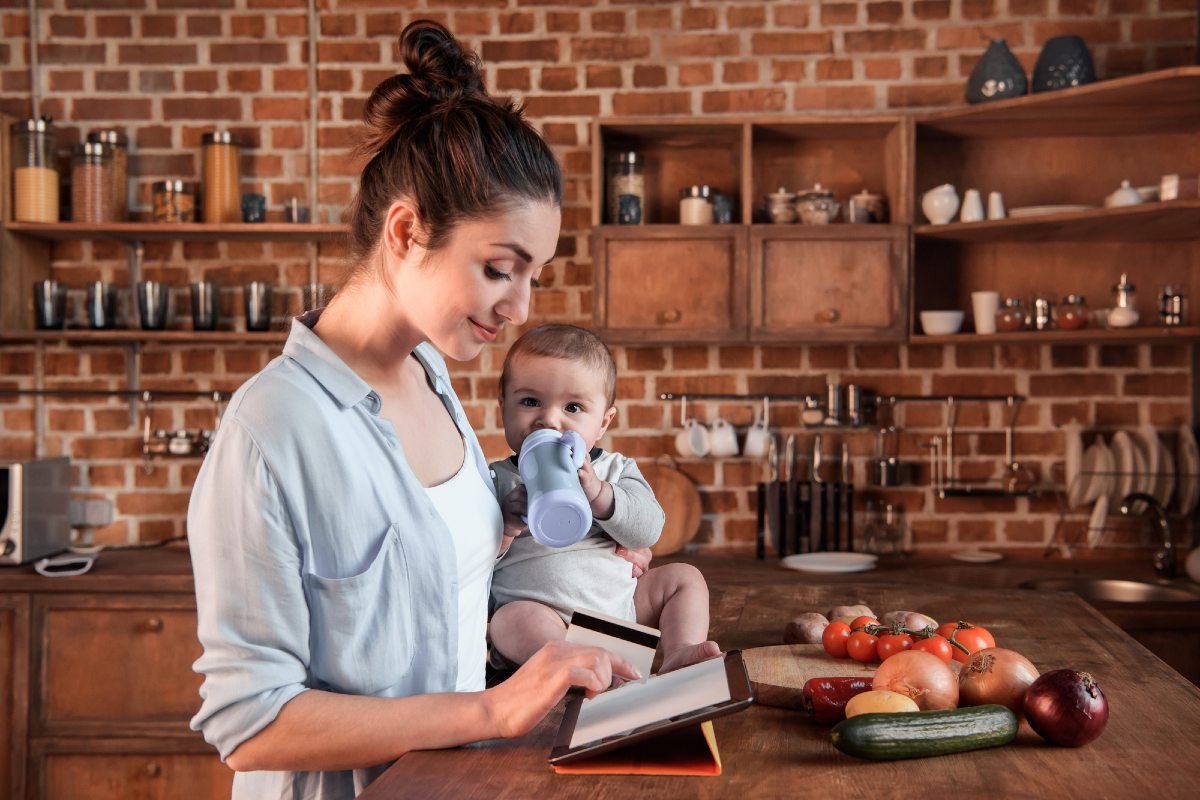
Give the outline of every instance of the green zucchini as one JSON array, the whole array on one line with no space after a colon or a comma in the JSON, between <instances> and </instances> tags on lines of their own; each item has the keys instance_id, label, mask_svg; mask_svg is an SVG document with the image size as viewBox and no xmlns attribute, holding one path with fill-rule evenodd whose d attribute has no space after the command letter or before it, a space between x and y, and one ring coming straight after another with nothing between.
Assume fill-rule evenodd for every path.
<instances>
[{"instance_id":1,"label":"green zucchini","mask_svg":"<svg viewBox=\"0 0 1200 800\"><path fill-rule=\"evenodd\" d=\"M892 760L934 756L1004 745L1015 739L1019 723L1012 711L1002 705L992 704L968 708L914 713L882 713L858 715L845 720L833 728L831 733L832 743L839 751L859 758L875 760Z\"/></svg>"}]
</instances>

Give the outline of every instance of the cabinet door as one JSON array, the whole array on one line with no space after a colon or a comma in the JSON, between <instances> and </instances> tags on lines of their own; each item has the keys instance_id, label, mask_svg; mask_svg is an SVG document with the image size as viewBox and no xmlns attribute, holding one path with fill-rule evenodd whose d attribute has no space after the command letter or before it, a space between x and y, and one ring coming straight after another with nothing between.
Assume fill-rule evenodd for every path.
<instances>
[{"instance_id":1,"label":"cabinet door","mask_svg":"<svg viewBox=\"0 0 1200 800\"><path fill-rule=\"evenodd\" d=\"M752 234L750 283L751 339L755 341L900 341L904 339L908 290L908 235L906 226L882 225L850 225L806 226L757 226Z\"/></svg>"},{"instance_id":2,"label":"cabinet door","mask_svg":"<svg viewBox=\"0 0 1200 800\"><path fill-rule=\"evenodd\" d=\"M167 594L159 595L45 595L35 599L33 619L36 640L35 665L39 681L34 695L34 735L188 735L187 723L199 705L198 689L203 679L191 669L201 650L197 637L193 597L187 595Z\"/></svg>"},{"instance_id":3,"label":"cabinet door","mask_svg":"<svg viewBox=\"0 0 1200 800\"><path fill-rule=\"evenodd\" d=\"M27 596L18 594L0 594L0 798L22 798L24 791L24 770L28 708L29 610Z\"/></svg>"},{"instance_id":4,"label":"cabinet door","mask_svg":"<svg viewBox=\"0 0 1200 800\"><path fill-rule=\"evenodd\" d=\"M746 341L746 276L747 236L743 226L653 226L640 229L609 227L595 229L595 324L606 338L615 342L713 342Z\"/></svg>"},{"instance_id":5,"label":"cabinet door","mask_svg":"<svg viewBox=\"0 0 1200 800\"><path fill-rule=\"evenodd\" d=\"M144 740L83 740L41 741L36 743L31 761L30 796L33 800L58 800L62 798L87 798L91 800L213 800L230 797L234 772L220 762L218 755L203 743L189 742L181 747L162 747L160 743Z\"/></svg>"}]
</instances>

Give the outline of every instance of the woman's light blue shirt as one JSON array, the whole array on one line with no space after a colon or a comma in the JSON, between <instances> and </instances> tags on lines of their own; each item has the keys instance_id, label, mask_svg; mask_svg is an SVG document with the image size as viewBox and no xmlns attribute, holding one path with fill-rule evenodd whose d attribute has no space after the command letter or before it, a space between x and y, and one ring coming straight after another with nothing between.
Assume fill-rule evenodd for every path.
<instances>
[{"instance_id":1,"label":"woman's light blue shirt","mask_svg":"<svg viewBox=\"0 0 1200 800\"><path fill-rule=\"evenodd\" d=\"M456 555L452 536L410 467L393 425L380 415L381 398L311 330L319 311L294 320L282 354L235 392L194 485L188 515L188 534L196 586L199 637L204 651L194 668L204 676L201 707L191 723L225 757L272 721L287 702L307 689L386 697L455 691L458 652ZM370 769L340 772L250 772L236 775L234 797L351 798L387 765ZM444 360L430 344L421 344L414 352L466 442L467 456L487 479L487 463L450 383Z\"/></svg>"}]
</instances>

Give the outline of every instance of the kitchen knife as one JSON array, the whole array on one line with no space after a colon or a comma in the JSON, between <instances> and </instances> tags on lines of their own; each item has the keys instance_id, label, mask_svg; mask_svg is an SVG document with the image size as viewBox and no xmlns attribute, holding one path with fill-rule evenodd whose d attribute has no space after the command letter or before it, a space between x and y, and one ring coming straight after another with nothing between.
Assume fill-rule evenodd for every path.
<instances>
[{"instance_id":1,"label":"kitchen knife","mask_svg":"<svg viewBox=\"0 0 1200 800\"><path fill-rule=\"evenodd\" d=\"M846 551L854 552L854 488L848 446L843 442L842 449L842 482L845 488L846 510Z\"/></svg>"},{"instance_id":2,"label":"kitchen knife","mask_svg":"<svg viewBox=\"0 0 1200 800\"><path fill-rule=\"evenodd\" d=\"M766 507L766 483L761 481L756 484L756 502L757 506L756 525L756 558L762 561L765 557L765 544L766 532L765 527L766 521L765 517Z\"/></svg>"},{"instance_id":3,"label":"kitchen knife","mask_svg":"<svg viewBox=\"0 0 1200 800\"><path fill-rule=\"evenodd\" d=\"M795 433L787 435L785 442L783 460L785 466L786 478L784 493L784 512L781 516L785 526L781 536L783 550L782 555L787 555L794 551L796 534L795 503L796 495L795 444Z\"/></svg>"}]
</instances>

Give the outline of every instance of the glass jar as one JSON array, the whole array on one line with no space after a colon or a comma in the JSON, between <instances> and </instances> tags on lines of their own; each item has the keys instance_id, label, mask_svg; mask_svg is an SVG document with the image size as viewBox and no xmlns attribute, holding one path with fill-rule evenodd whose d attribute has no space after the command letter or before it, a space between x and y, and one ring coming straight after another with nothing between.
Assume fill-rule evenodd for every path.
<instances>
[{"instance_id":1,"label":"glass jar","mask_svg":"<svg viewBox=\"0 0 1200 800\"><path fill-rule=\"evenodd\" d=\"M12 124L11 129L13 175L13 220L23 222L57 222L59 218L59 175L56 168L55 131L51 122L46 118L24 120Z\"/></svg>"},{"instance_id":2,"label":"glass jar","mask_svg":"<svg viewBox=\"0 0 1200 800\"><path fill-rule=\"evenodd\" d=\"M1187 324L1187 300L1185 291L1183 287L1175 284L1168 284L1161 287L1159 293L1159 320L1162 325L1170 327L1182 326Z\"/></svg>"},{"instance_id":3,"label":"glass jar","mask_svg":"<svg viewBox=\"0 0 1200 800\"><path fill-rule=\"evenodd\" d=\"M1053 328L1056 314L1055 305L1052 299L1048 295L1038 294L1033 297L1030 304L1031 308L1027 321L1027 326L1038 331L1049 330Z\"/></svg>"},{"instance_id":4,"label":"glass jar","mask_svg":"<svg viewBox=\"0 0 1200 800\"><path fill-rule=\"evenodd\" d=\"M1129 282L1127 274L1121 274L1118 284L1113 285L1114 305L1107 314L1107 324L1113 328L1126 328L1135 326L1140 318L1134 302L1136 287Z\"/></svg>"},{"instance_id":5,"label":"glass jar","mask_svg":"<svg viewBox=\"0 0 1200 800\"><path fill-rule=\"evenodd\" d=\"M796 200L796 208L802 223L809 225L821 225L833 222L837 219L840 208L840 204L835 200L833 192L824 188L820 183L816 183L813 188L800 194Z\"/></svg>"},{"instance_id":6,"label":"glass jar","mask_svg":"<svg viewBox=\"0 0 1200 800\"><path fill-rule=\"evenodd\" d=\"M772 223L779 224L786 224L793 223L798 219L795 205L796 197L795 193L789 192L785 187L780 187L777 192L766 194L767 211Z\"/></svg>"},{"instance_id":7,"label":"glass jar","mask_svg":"<svg viewBox=\"0 0 1200 800\"><path fill-rule=\"evenodd\" d=\"M1088 326L1090 313L1084 296L1076 294L1070 294L1065 297L1057 309L1055 317L1057 326L1064 330L1077 330Z\"/></svg>"},{"instance_id":8,"label":"glass jar","mask_svg":"<svg viewBox=\"0 0 1200 800\"><path fill-rule=\"evenodd\" d=\"M1027 316L1024 308L1019 298L1010 297L1005 299L1003 305L996 311L996 330L1000 332L1011 332L1023 330L1026 326Z\"/></svg>"},{"instance_id":9,"label":"glass jar","mask_svg":"<svg viewBox=\"0 0 1200 800\"><path fill-rule=\"evenodd\" d=\"M694 185L680 191L680 225L708 225L713 223L712 191L708 185Z\"/></svg>"},{"instance_id":10,"label":"glass jar","mask_svg":"<svg viewBox=\"0 0 1200 800\"><path fill-rule=\"evenodd\" d=\"M157 181L152 185L153 199L153 221L163 223L182 223L195 221L194 209L195 205L194 188L192 183L180 180Z\"/></svg>"},{"instance_id":11,"label":"glass jar","mask_svg":"<svg viewBox=\"0 0 1200 800\"><path fill-rule=\"evenodd\" d=\"M114 199L112 193L112 153L106 144L89 142L76 145L72 148L71 197L72 220L76 222L93 223L105 223L114 221Z\"/></svg>"},{"instance_id":12,"label":"glass jar","mask_svg":"<svg viewBox=\"0 0 1200 800\"><path fill-rule=\"evenodd\" d=\"M609 164L607 185L608 203L608 224L637 225L644 224L646 206L644 164L640 154L630 151L618 153Z\"/></svg>"},{"instance_id":13,"label":"glass jar","mask_svg":"<svg viewBox=\"0 0 1200 800\"><path fill-rule=\"evenodd\" d=\"M202 135L203 167L203 209L204 221L208 223L236 223L241 221L241 203L238 141L229 131L215 131Z\"/></svg>"},{"instance_id":14,"label":"glass jar","mask_svg":"<svg viewBox=\"0 0 1200 800\"><path fill-rule=\"evenodd\" d=\"M110 191L113 207L113 220L124 221L128 219L128 157L127 140L125 135L115 130L91 131L87 137L87 142L105 144L111 153L111 168L110 172L111 186Z\"/></svg>"}]
</instances>

